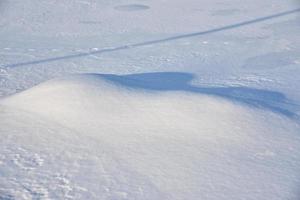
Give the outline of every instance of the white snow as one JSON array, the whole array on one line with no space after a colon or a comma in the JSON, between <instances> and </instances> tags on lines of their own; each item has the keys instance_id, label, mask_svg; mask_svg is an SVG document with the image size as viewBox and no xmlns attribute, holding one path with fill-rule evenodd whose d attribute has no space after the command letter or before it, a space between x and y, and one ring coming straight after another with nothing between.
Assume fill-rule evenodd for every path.
<instances>
[{"instance_id":1,"label":"white snow","mask_svg":"<svg viewBox=\"0 0 300 200\"><path fill-rule=\"evenodd\" d=\"M234 0L227 1L213 0L166 0L162 1L154 0L133 1L85 0L46 1L30 0L2 0L0 7L0 199L161 199L256 200L298 200L300 183L300 102L299 61L300 49L299 2L291 0L284 1Z\"/></svg>"}]
</instances>

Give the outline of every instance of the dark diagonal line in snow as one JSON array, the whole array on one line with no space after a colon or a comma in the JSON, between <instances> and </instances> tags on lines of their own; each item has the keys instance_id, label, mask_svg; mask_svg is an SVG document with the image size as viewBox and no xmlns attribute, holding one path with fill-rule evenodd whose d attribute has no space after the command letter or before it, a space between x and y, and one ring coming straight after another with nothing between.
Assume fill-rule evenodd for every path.
<instances>
[{"instance_id":1,"label":"dark diagonal line in snow","mask_svg":"<svg viewBox=\"0 0 300 200\"><path fill-rule=\"evenodd\" d=\"M208 34L219 32L236 28L253 24L261 22L280 17L295 13L300 12L300 8L292 10L291 10L271 15L255 19L242 22L225 26L205 31L197 32L186 34L170 37L165 38L156 40L152 40L144 42L126 45L121 46L113 48L107 48L95 51L85 52L87 53L81 53L63 56L44 59L33 61L23 62L19 63L15 63L4 65L2 66L5 67L17 67L21 66L38 64L43 63L57 61L61 60L78 58L96 54L100 54L105 53L119 51L131 48L140 47L155 44L171 41L187 38L195 37Z\"/></svg>"}]
</instances>

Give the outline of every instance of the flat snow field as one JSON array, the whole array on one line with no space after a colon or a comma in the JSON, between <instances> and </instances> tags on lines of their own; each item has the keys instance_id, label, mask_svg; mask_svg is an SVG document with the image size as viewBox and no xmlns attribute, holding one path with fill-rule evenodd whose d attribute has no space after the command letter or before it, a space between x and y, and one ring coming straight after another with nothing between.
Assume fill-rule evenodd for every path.
<instances>
[{"instance_id":1,"label":"flat snow field","mask_svg":"<svg viewBox=\"0 0 300 200\"><path fill-rule=\"evenodd\" d=\"M294 0L93 0L0 0L0 200L92 199L101 200L300 200L300 1Z\"/></svg>"}]
</instances>

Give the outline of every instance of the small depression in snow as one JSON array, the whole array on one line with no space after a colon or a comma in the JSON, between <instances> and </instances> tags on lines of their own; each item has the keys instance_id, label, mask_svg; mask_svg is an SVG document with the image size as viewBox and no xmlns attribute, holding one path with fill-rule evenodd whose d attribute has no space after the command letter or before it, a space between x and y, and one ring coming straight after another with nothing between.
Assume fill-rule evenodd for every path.
<instances>
[{"instance_id":1,"label":"small depression in snow","mask_svg":"<svg viewBox=\"0 0 300 200\"><path fill-rule=\"evenodd\" d=\"M80 24L96 25L98 25L102 23L101 21L91 20L82 20L84 21L79 21Z\"/></svg>"},{"instance_id":2,"label":"small depression in snow","mask_svg":"<svg viewBox=\"0 0 300 200\"><path fill-rule=\"evenodd\" d=\"M240 12L240 10L238 9L222 9L220 10L216 10L212 12L212 16L227 16L236 14Z\"/></svg>"},{"instance_id":3,"label":"small depression in snow","mask_svg":"<svg viewBox=\"0 0 300 200\"><path fill-rule=\"evenodd\" d=\"M114 9L120 11L135 11L146 10L150 8L150 7L145 5L139 4L126 4L128 5L123 5L115 6Z\"/></svg>"},{"instance_id":4,"label":"small depression in snow","mask_svg":"<svg viewBox=\"0 0 300 200\"><path fill-rule=\"evenodd\" d=\"M248 58L245 62L244 66L242 67L249 69L261 70L278 68L283 67L297 63L297 59L299 54L299 52L289 51L286 51L282 52L274 52L266 54Z\"/></svg>"}]
</instances>

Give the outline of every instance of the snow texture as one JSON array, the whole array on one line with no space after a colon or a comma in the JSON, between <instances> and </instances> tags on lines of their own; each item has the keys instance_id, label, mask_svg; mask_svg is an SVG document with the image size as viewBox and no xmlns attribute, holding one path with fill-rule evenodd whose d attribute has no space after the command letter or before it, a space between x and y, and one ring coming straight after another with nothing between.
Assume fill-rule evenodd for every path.
<instances>
[{"instance_id":1,"label":"snow texture","mask_svg":"<svg viewBox=\"0 0 300 200\"><path fill-rule=\"evenodd\" d=\"M92 199L115 200L129 199L212 200L266 200L298 200L300 196L300 55L300 26L299 22L300 4L294 0L279 1L239 0L222 1L218 0L163 0L114 1L104 0L49 0L45 1L31 0L0 0L0 199Z\"/></svg>"}]
</instances>

